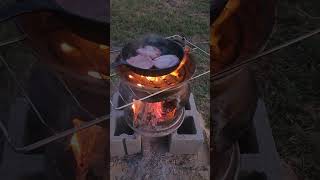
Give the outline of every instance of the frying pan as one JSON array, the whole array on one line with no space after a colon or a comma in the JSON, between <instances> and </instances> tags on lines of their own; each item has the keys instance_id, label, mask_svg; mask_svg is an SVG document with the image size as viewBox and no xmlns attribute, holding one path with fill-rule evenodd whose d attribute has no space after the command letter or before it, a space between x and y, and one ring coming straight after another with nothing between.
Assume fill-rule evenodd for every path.
<instances>
[{"instance_id":1,"label":"frying pan","mask_svg":"<svg viewBox=\"0 0 320 180\"><path fill-rule=\"evenodd\" d=\"M44 12L51 12L61 17L61 20L65 21L71 28L75 32L87 39L101 44L109 44L109 26L110 22L109 7L109 0L94 0L89 2L86 0L77 0L76 2L72 0L21 0L14 4L4 8L0 9L0 23L11 19L21 15L29 13Z\"/></svg>"},{"instance_id":2,"label":"frying pan","mask_svg":"<svg viewBox=\"0 0 320 180\"><path fill-rule=\"evenodd\" d=\"M144 38L127 44L122 50L120 54L112 64L111 66L113 69L118 67L121 66L127 66L129 69L138 74L148 76L162 76L170 73L176 69L184 58L184 41L166 39L156 35L149 35L151 36L147 36ZM158 68L145 69L133 66L125 61L131 57L136 56L137 54L136 50L143 47L148 45L151 46L158 48L161 52L161 55L175 55L179 58L179 62L175 65L167 68L157 69Z\"/></svg>"}]
</instances>

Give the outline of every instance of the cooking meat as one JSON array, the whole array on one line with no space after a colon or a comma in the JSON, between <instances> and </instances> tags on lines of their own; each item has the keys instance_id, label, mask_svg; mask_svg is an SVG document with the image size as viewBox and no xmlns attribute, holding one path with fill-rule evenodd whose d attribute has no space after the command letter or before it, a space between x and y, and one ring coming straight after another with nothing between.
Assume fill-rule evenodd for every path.
<instances>
[{"instance_id":1,"label":"cooking meat","mask_svg":"<svg viewBox=\"0 0 320 180\"><path fill-rule=\"evenodd\" d=\"M157 67L159 69L169 68L174 66L178 64L179 60L179 58L177 56L173 55L164 55L162 56L161 56L153 60L155 67Z\"/></svg>"},{"instance_id":2,"label":"cooking meat","mask_svg":"<svg viewBox=\"0 0 320 180\"><path fill-rule=\"evenodd\" d=\"M145 69L151 69L154 65L154 64L151 58L147 56L139 55L135 56L134 56L128 59L127 58L127 63L128 63L133 66L138 68Z\"/></svg>"},{"instance_id":3,"label":"cooking meat","mask_svg":"<svg viewBox=\"0 0 320 180\"><path fill-rule=\"evenodd\" d=\"M142 48L137 49L136 53L137 52L140 55L146 56L152 58L150 59L154 59L160 56L161 55L161 51L157 48L152 46L145 46Z\"/></svg>"}]
</instances>

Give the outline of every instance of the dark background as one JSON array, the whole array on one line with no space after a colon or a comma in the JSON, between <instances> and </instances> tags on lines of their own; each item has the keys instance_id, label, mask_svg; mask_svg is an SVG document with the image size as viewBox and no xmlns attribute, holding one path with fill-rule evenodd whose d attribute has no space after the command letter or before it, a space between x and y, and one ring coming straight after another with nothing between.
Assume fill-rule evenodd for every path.
<instances>
[{"instance_id":1,"label":"dark background","mask_svg":"<svg viewBox=\"0 0 320 180\"><path fill-rule=\"evenodd\" d=\"M278 151L285 166L292 168L299 178L307 180L315 180L320 178L320 150L319 152L320 132L320 88L320 34L293 46L282 50L262 59L266 60L255 67L255 73L261 95L266 103L271 126ZM320 27L320 2L315 0L304 1L290 0L279 0L278 5L276 23L273 34L267 46L267 49L294 38Z\"/></svg>"}]
</instances>

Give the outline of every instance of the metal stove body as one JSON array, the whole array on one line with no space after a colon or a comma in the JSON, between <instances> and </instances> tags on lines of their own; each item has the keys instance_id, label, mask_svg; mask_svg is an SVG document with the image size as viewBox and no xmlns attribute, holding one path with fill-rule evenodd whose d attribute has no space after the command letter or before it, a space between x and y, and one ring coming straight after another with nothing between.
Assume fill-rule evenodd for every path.
<instances>
[{"instance_id":1,"label":"metal stove body","mask_svg":"<svg viewBox=\"0 0 320 180\"><path fill-rule=\"evenodd\" d=\"M132 102L132 105L124 108L125 115L128 125L135 131L142 135L152 137L158 137L167 135L175 131L182 123L184 116L184 107L188 100L190 95L190 86L186 81L191 78L195 70L194 60L189 57L189 54L185 54L185 56L178 68L172 72L168 74L160 76L146 76L135 73L124 67L120 67L118 70L121 81L119 87L119 92L124 100L128 102ZM158 93L158 94L148 98L147 97L154 93Z\"/></svg>"},{"instance_id":2,"label":"metal stove body","mask_svg":"<svg viewBox=\"0 0 320 180\"><path fill-rule=\"evenodd\" d=\"M141 148L148 149L143 144L151 139L167 139L167 143L161 145L169 146L167 150L171 153L176 154L197 154L198 148L204 142L203 129L200 124L204 122L197 110L191 90L191 81L195 80L209 74L210 71L205 71L196 68L196 61L200 58L204 61L209 61L209 54L201 48L183 38L182 36L176 35L166 38L171 39L185 40L185 47L190 48L190 54L185 54L184 58L178 68L167 74L159 76L149 76L138 74L125 67L118 68L115 73L111 75L111 91L113 95L111 103L112 107L111 111L110 124L111 156L123 156L142 152ZM120 50L110 51L115 54ZM160 140L158 141L164 143Z\"/></svg>"}]
</instances>

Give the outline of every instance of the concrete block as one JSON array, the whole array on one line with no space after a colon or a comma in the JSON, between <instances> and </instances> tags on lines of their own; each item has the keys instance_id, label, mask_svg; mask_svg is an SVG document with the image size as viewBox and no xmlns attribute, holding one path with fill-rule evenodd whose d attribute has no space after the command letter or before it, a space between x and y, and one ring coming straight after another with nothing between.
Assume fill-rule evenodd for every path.
<instances>
[{"instance_id":1,"label":"concrete block","mask_svg":"<svg viewBox=\"0 0 320 180\"><path fill-rule=\"evenodd\" d=\"M184 121L177 131L171 134L169 138L169 152L173 154L197 154L199 150L199 148L203 145L204 141L203 129L200 125L200 121L201 116L198 115L198 112L195 104L193 95L191 94L187 105L186 108Z\"/></svg>"},{"instance_id":2,"label":"concrete block","mask_svg":"<svg viewBox=\"0 0 320 180\"><path fill-rule=\"evenodd\" d=\"M283 179L284 175L282 171L280 160L272 135L272 131L269 122L266 109L263 101L260 99L258 102L256 111L254 117L253 116L252 132L243 138L245 141L245 143L240 141L241 160L240 161L240 172L259 172L265 174L268 180L279 180ZM247 148L248 145L252 147ZM246 145L241 145L243 143Z\"/></svg>"},{"instance_id":3,"label":"concrete block","mask_svg":"<svg viewBox=\"0 0 320 180\"><path fill-rule=\"evenodd\" d=\"M141 152L141 136L136 134L132 135L123 135L122 137L124 138L126 153L127 155L131 155L136 154Z\"/></svg>"},{"instance_id":4,"label":"concrete block","mask_svg":"<svg viewBox=\"0 0 320 180\"><path fill-rule=\"evenodd\" d=\"M124 112L121 110L116 110L115 111L114 106L111 111L110 126L110 154L112 157L117 156L122 156L135 154L141 152L141 136L135 133L127 124L124 116ZM120 98L119 93L115 93L112 99L112 102L115 107L118 107L120 100Z\"/></svg>"},{"instance_id":5,"label":"concrete block","mask_svg":"<svg viewBox=\"0 0 320 180\"><path fill-rule=\"evenodd\" d=\"M118 156L122 156L126 155L124 147L124 143L123 138L115 137L111 137L110 140L110 153L111 157Z\"/></svg>"}]
</instances>

